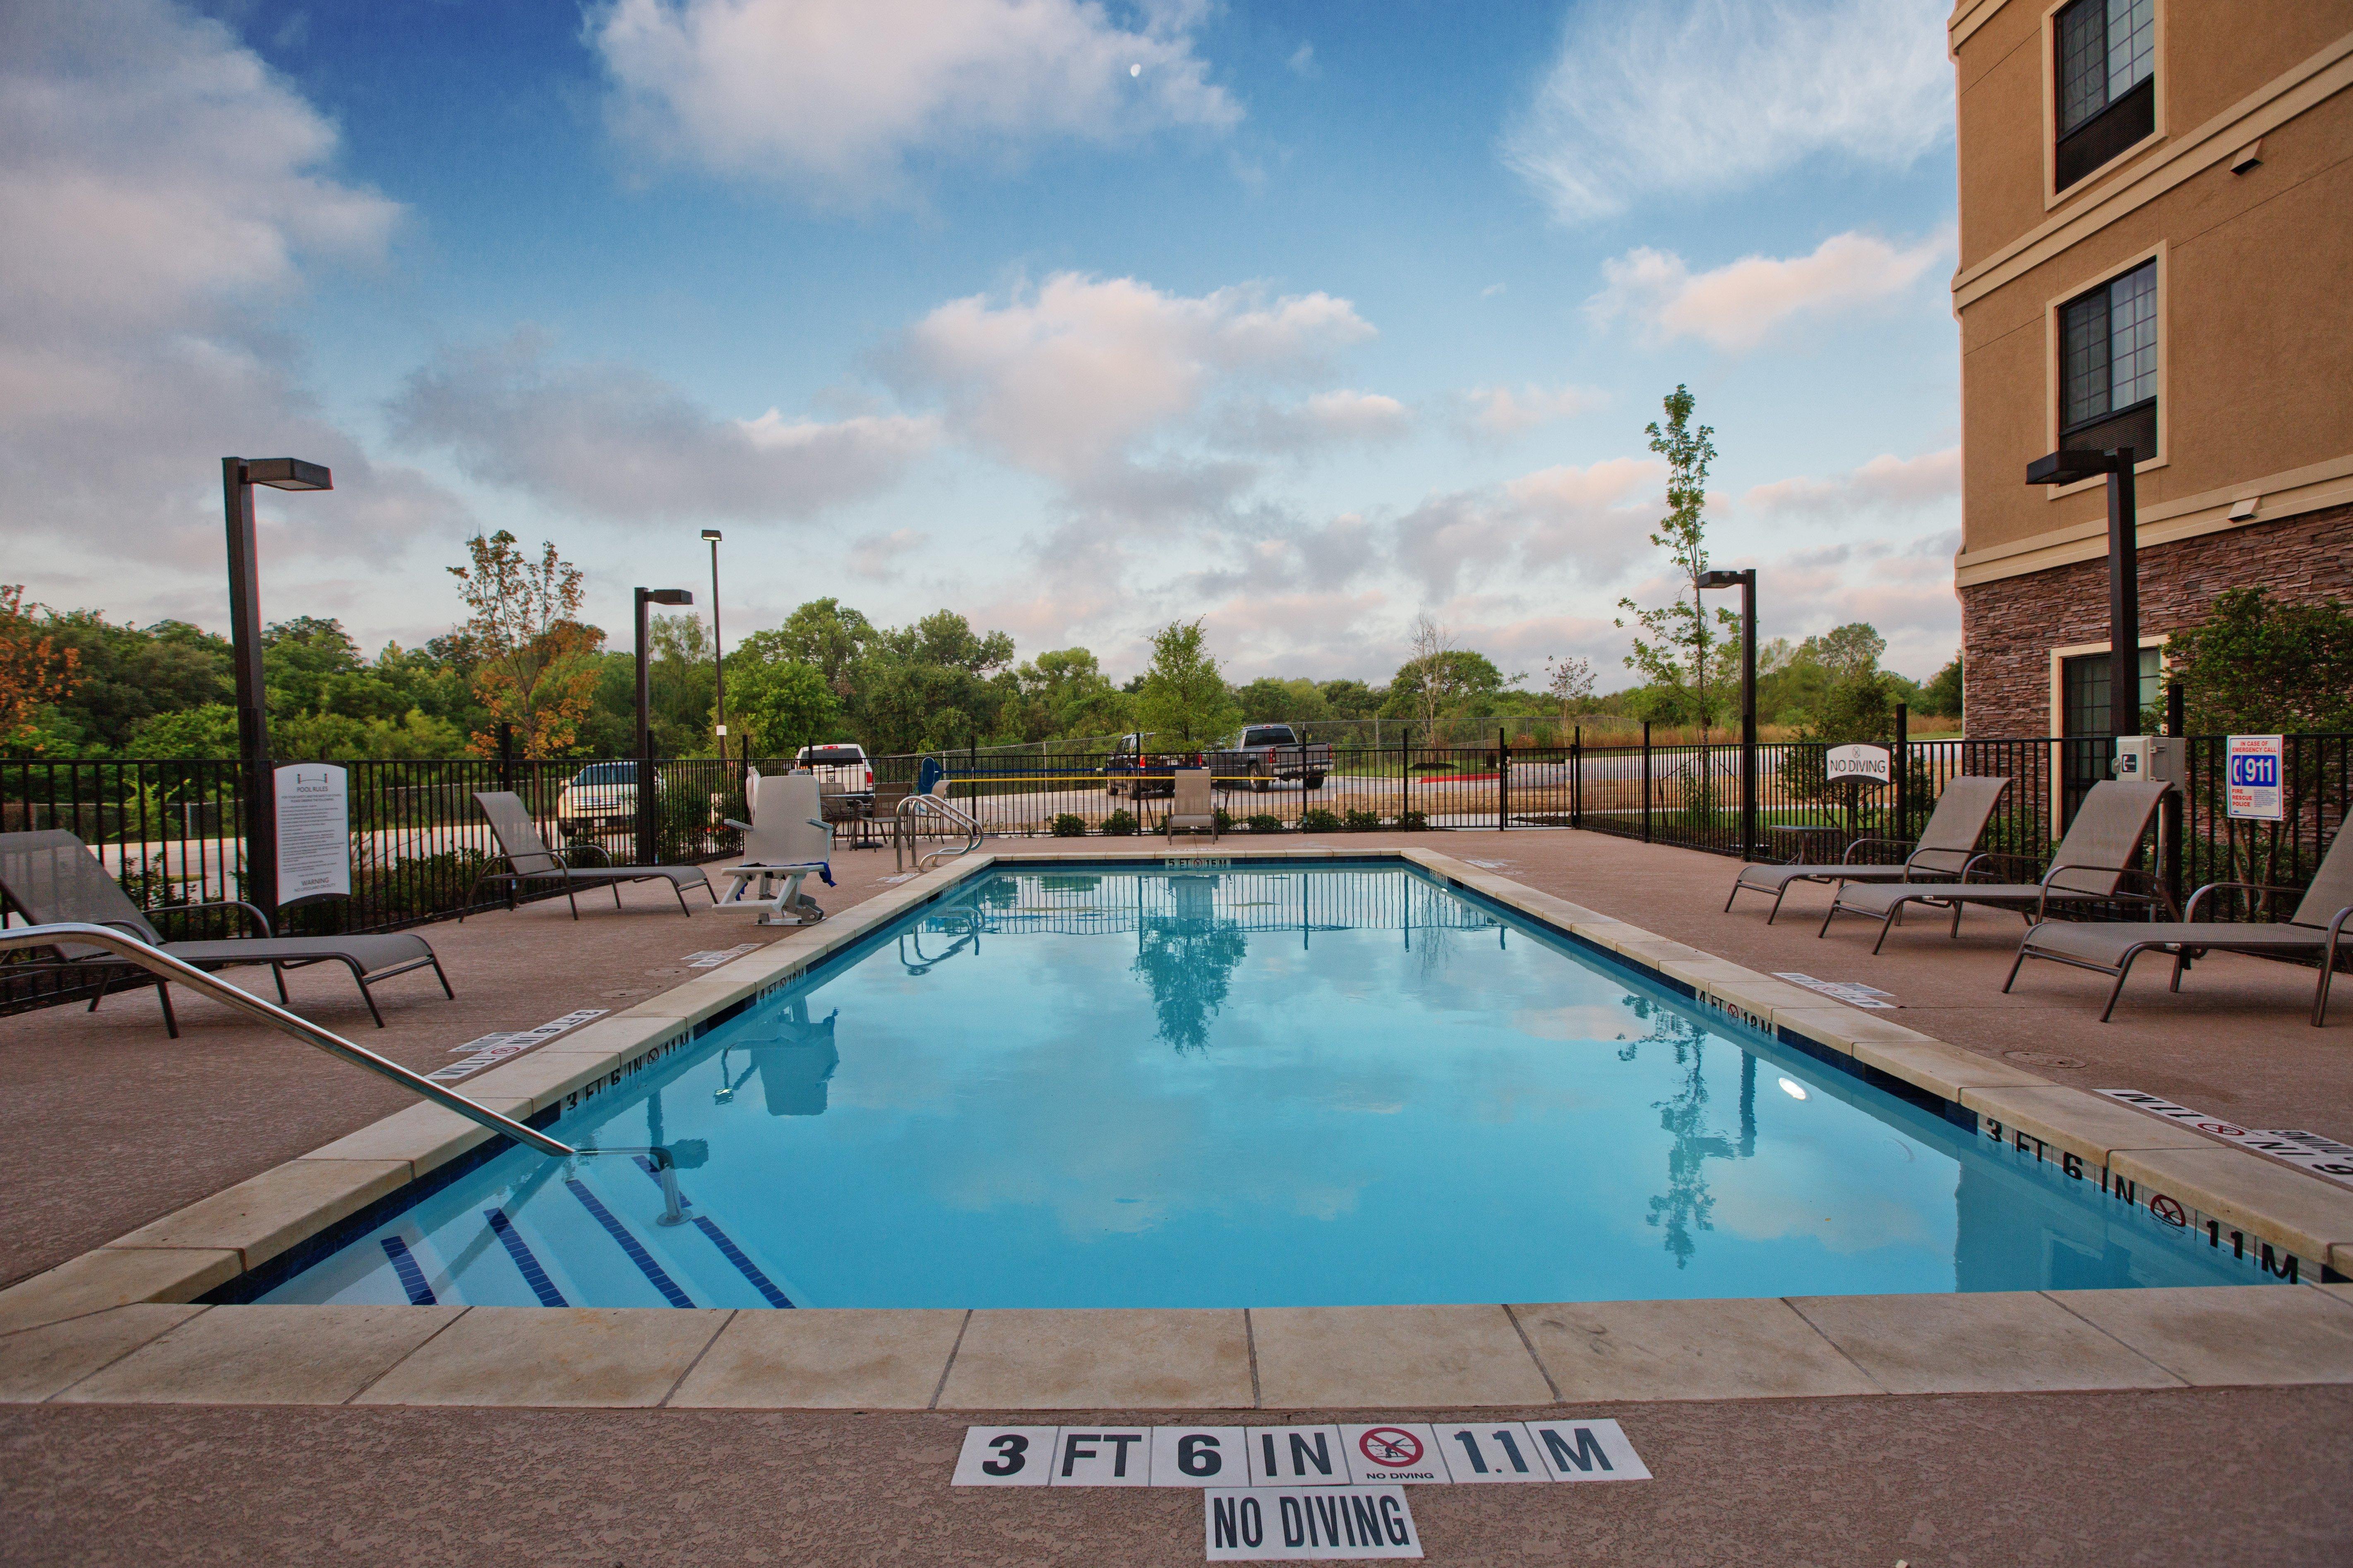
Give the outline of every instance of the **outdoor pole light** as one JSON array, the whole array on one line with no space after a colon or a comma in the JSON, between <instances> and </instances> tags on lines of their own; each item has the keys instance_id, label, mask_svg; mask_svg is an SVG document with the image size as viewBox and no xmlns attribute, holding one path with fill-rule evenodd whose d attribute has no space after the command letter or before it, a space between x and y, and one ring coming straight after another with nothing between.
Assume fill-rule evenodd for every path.
<instances>
[{"instance_id":1,"label":"outdoor pole light","mask_svg":"<svg viewBox=\"0 0 2353 1568\"><path fill-rule=\"evenodd\" d=\"M700 536L711 544L714 670L716 715L715 731L719 757L722 763L723 785L728 759L726 711L724 699L723 647L721 637L718 549L723 536L718 529L704 529ZM744 760L749 761L747 750Z\"/></svg>"},{"instance_id":2,"label":"outdoor pole light","mask_svg":"<svg viewBox=\"0 0 2353 1568\"><path fill-rule=\"evenodd\" d=\"M656 805L658 786L653 769L653 745L649 720L649 605L682 605L693 604L691 592L681 589L654 589L634 588L636 766L635 792L637 827L637 862L641 865L656 865Z\"/></svg>"},{"instance_id":3,"label":"outdoor pole light","mask_svg":"<svg viewBox=\"0 0 2353 1568\"><path fill-rule=\"evenodd\" d=\"M1756 573L1754 568L1738 570L1711 570L1699 576L1698 586L1703 589L1737 586L1742 590L1741 763L1741 841L1744 858L1753 858L1757 847L1757 733L1756 695L1757 643Z\"/></svg>"},{"instance_id":4,"label":"outdoor pole light","mask_svg":"<svg viewBox=\"0 0 2353 1568\"><path fill-rule=\"evenodd\" d=\"M2100 475L2105 475L2110 577L2109 733L2117 737L2139 734L2139 655L2135 475L2136 449L2126 447L2103 451L2061 450L2029 464L2026 481L2031 485L2068 485Z\"/></svg>"},{"instance_id":5,"label":"outdoor pole light","mask_svg":"<svg viewBox=\"0 0 2353 1568\"><path fill-rule=\"evenodd\" d=\"M227 456L222 459L231 625L245 811L245 863L237 895L275 921L278 910L274 769L269 756L252 488L256 483L284 490L328 490L333 487L329 468L294 458L247 459Z\"/></svg>"}]
</instances>

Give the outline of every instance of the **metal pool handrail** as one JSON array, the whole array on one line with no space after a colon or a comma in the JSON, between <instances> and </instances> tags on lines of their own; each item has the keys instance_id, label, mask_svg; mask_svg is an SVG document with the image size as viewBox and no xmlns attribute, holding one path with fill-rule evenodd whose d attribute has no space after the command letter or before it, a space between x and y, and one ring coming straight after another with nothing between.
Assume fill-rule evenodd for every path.
<instances>
[{"instance_id":1,"label":"metal pool handrail","mask_svg":"<svg viewBox=\"0 0 2353 1568\"><path fill-rule=\"evenodd\" d=\"M474 1122L553 1156L572 1157L582 1152L457 1094L401 1066L110 926L76 921L0 930L0 952L78 942L103 948L159 978L186 986L349 1063L389 1079Z\"/></svg>"},{"instance_id":2,"label":"metal pool handrail","mask_svg":"<svg viewBox=\"0 0 2353 1568\"><path fill-rule=\"evenodd\" d=\"M961 847L942 847L915 857L916 868L921 871L927 862L971 852L981 844L985 833L976 816L960 808L944 795L924 794L905 795L895 808L894 869L903 865L900 851L902 845L912 845L914 836L912 829L914 817L934 816L967 833L967 842Z\"/></svg>"}]
</instances>

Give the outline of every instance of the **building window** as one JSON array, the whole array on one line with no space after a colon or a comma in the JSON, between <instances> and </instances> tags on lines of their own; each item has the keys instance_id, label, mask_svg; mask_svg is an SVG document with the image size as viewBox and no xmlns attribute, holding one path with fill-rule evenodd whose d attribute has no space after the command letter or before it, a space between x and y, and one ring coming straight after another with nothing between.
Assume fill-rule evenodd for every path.
<instances>
[{"instance_id":1,"label":"building window","mask_svg":"<svg viewBox=\"0 0 2353 1568\"><path fill-rule=\"evenodd\" d=\"M2056 78L2058 88L2055 189L2066 190L2154 132L2155 0L2073 0L2055 16Z\"/></svg>"},{"instance_id":2,"label":"building window","mask_svg":"<svg viewBox=\"0 0 2353 1568\"><path fill-rule=\"evenodd\" d=\"M2114 732L2140 732L2147 711L2162 700L2162 667L2160 649L2147 646L2138 651L2137 711L2116 715L2111 709L2110 656L2106 652L2063 658L2061 668L2061 725L2063 757L2063 818L2071 821L2075 808L2095 783L2113 775Z\"/></svg>"},{"instance_id":3,"label":"building window","mask_svg":"<svg viewBox=\"0 0 2353 1568\"><path fill-rule=\"evenodd\" d=\"M2157 399L2158 371L2157 262L2153 259L2063 305L2060 314L2061 357L2060 449L2103 450L2130 446L2137 462L2158 456Z\"/></svg>"}]
</instances>

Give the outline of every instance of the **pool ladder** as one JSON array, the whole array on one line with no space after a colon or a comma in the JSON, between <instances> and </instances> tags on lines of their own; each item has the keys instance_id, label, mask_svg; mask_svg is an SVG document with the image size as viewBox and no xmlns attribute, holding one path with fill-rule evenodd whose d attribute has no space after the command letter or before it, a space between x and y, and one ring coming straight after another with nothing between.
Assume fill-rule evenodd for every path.
<instances>
[{"instance_id":1,"label":"pool ladder","mask_svg":"<svg viewBox=\"0 0 2353 1568\"><path fill-rule=\"evenodd\" d=\"M896 806L893 835L894 869L904 869L905 854L913 853L918 872L938 860L968 853L981 846L984 832L976 816L955 804L944 794L948 783L944 776L934 784L932 793L908 795ZM920 853L917 837L923 819L934 818L965 834L965 842L959 846L950 846Z\"/></svg>"},{"instance_id":2,"label":"pool ladder","mask_svg":"<svg viewBox=\"0 0 2353 1568\"><path fill-rule=\"evenodd\" d=\"M182 984L346 1062L389 1079L443 1108L545 1154L566 1157L587 1153L480 1105L305 1019L110 926L78 921L0 929L0 952L76 944L99 947L164 982Z\"/></svg>"}]
</instances>

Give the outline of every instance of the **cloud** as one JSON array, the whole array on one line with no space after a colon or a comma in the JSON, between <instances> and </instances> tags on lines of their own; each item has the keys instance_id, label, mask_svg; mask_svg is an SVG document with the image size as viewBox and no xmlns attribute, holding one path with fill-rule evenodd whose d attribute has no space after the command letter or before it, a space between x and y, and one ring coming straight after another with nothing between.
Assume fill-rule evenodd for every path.
<instances>
[{"instance_id":1,"label":"cloud","mask_svg":"<svg viewBox=\"0 0 2353 1568\"><path fill-rule=\"evenodd\" d=\"M397 204L334 175L335 128L219 25L153 0L19 1L0 12L0 527L16 574L106 599L218 616L219 459L224 453L301 456L335 470L333 495L261 501L264 549L272 561L384 560L417 534L463 527L464 508L415 470L378 464L319 410L296 374L297 348L271 326L271 312L300 295L312 265L376 265L402 216Z\"/></svg>"},{"instance_id":2,"label":"cloud","mask_svg":"<svg viewBox=\"0 0 2353 1568\"><path fill-rule=\"evenodd\" d=\"M1511 572L1523 576L1564 567L1589 584L1612 582L1630 565L1642 546L1666 469L1656 458L1609 458L1583 468L1558 466L1523 476L1501 486L1432 496L1398 520L1392 530L1392 552L1399 568L1418 579L1433 598L1450 599L1469 583Z\"/></svg>"},{"instance_id":3,"label":"cloud","mask_svg":"<svg viewBox=\"0 0 2353 1568\"><path fill-rule=\"evenodd\" d=\"M854 542L849 553L848 567L852 574L875 582L888 582L899 577L901 558L913 554L930 542L930 535L916 530L904 528L884 532L868 533Z\"/></svg>"},{"instance_id":4,"label":"cloud","mask_svg":"<svg viewBox=\"0 0 2353 1568\"><path fill-rule=\"evenodd\" d=\"M889 488L934 442L938 425L931 417L873 414L830 422L786 418L774 408L750 420L715 416L670 384L625 364L549 362L545 337L527 330L495 346L444 353L409 376L386 410L396 437L414 447L448 449L469 478L517 489L585 515L612 520L802 518Z\"/></svg>"},{"instance_id":5,"label":"cloud","mask_svg":"<svg viewBox=\"0 0 2353 1568\"><path fill-rule=\"evenodd\" d=\"M1286 61L1288 68L1301 77L1312 79L1321 76L1321 69L1316 60L1312 42L1302 42Z\"/></svg>"},{"instance_id":6,"label":"cloud","mask_svg":"<svg viewBox=\"0 0 2353 1568\"><path fill-rule=\"evenodd\" d=\"M1655 0L1642 5L1586 5L1571 8L1552 72L1503 140L1502 156L1565 224L1585 223L1617 214L1641 197L1673 197L1746 186L1822 153L1884 168L1902 168L1947 141L1952 126L1952 75L1945 54L1945 5L1936 0Z\"/></svg>"},{"instance_id":7,"label":"cloud","mask_svg":"<svg viewBox=\"0 0 2353 1568\"><path fill-rule=\"evenodd\" d=\"M1810 256L1784 258L1751 256L1695 275L1678 255L1642 247L1602 264L1606 288L1587 301L1587 312L1599 322L1630 318L1654 344L1689 336L1730 352L1755 347L1782 323L1796 317L1851 309L1902 293L1951 250L1952 236L1947 230L1902 249L1874 237L1851 231L1826 238Z\"/></svg>"},{"instance_id":8,"label":"cloud","mask_svg":"<svg viewBox=\"0 0 2353 1568\"><path fill-rule=\"evenodd\" d=\"M1467 426L1477 433L1494 437L1508 437L1553 421L1573 417L1606 405L1609 396L1599 390L1570 385L1549 389L1530 383L1516 390L1507 386L1477 387L1463 394L1470 410Z\"/></svg>"},{"instance_id":9,"label":"cloud","mask_svg":"<svg viewBox=\"0 0 2353 1568\"><path fill-rule=\"evenodd\" d=\"M1961 481L1959 447L1953 447L1905 459L1883 453L1848 473L1825 479L1799 477L1755 486L1744 494L1743 504L1762 512L1833 517L1868 511L1908 510L1959 500Z\"/></svg>"},{"instance_id":10,"label":"cloud","mask_svg":"<svg viewBox=\"0 0 2353 1568\"><path fill-rule=\"evenodd\" d=\"M1059 482L1077 502L1141 514L1167 510L1217 510L1257 480L1258 468L1231 452L1368 437L1403 421L1403 407L1378 395L1330 391L1287 410L1269 407L1265 389L1325 374L1334 353L1375 335L1349 301L1320 292L1271 299L1254 286L1226 288L1196 297L1168 294L1132 278L1101 279L1063 272L998 300L977 295L943 304L908 330L884 371L909 396L937 395L953 433L1022 468ZM1235 397L1257 398L1248 406L1227 405Z\"/></svg>"},{"instance_id":11,"label":"cloud","mask_svg":"<svg viewBox=\"0 0 2353 1568\"><path fill-rule=\"evenodd\" d=\"M852 207L902 194L920 158L1013 157L1051 141L1111 142L1171 125L1222 130L1240 121L1240 108L1209 79L1190 37L1202 7L1190 5L1145 5L1131 26L1115 23L1106 6L1083 0L615 0L590 14L586 33L613 85L609 119L622 138L652 153L729 175L778 181Z\"/></svg>"}]
</instances>

